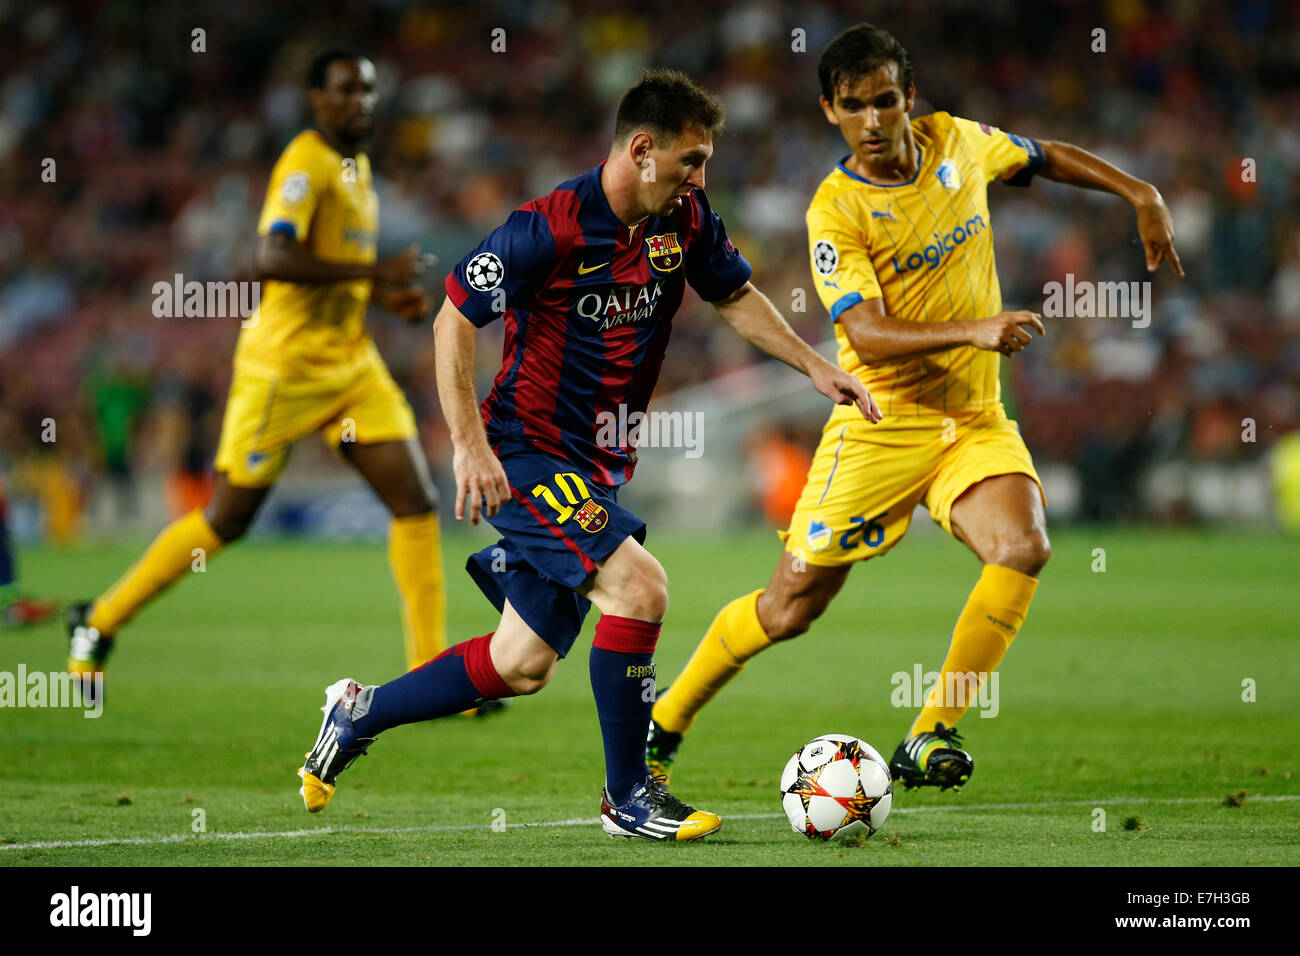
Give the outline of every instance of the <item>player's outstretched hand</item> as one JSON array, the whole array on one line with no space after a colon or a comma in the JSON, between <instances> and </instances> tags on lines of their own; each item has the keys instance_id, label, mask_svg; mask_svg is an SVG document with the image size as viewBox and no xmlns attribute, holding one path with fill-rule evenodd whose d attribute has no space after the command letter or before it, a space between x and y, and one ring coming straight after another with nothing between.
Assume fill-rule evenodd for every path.
<instances>
[{"instance_id":1,"label":"player's outstretched hand","mask_svg":"<svg viewBox=\"0 0 1300 956\"><path fill-rule=\"evenodd\" d=\"M455 515L456 520L464 520L466 499L469 503L470 525L477 525L482 511L486 508L487 518L495 517L500 506L510 498L509 483L503 467L484 439L479 445L455 445L453 457L453 467L457 488Z\"/></svg>"},{"instance_id":2,"label":"player's outstretched hand","mask_svg":"<svg viewBox=\"0 0 1300 956\"><path fill-rule=\"evenodd\" d=\"M1136 206L1139 233L1142 240L1148 272L1155 272L1161 263L1167 261L1175 274L1183 278L1185 274L1173 245L1174 234L1171 215L1160 193L1156 192L1153 198Z\"/></svg>"},{"instance_id":3,"label":"player's outstretched hand","mask_svg":"<svg viewBox=\"0 0 1300 956\"><path fill-rule=\"evenodd\" d=\"M431 310L431 301L427 292L419 286L413 284L399 289L377 286L372 294L372 299L376 304L407 322L411 324L417 324L429 317Z\"/></svg>"},{"instance_id":4,"label":"player's outstretched hand","mask_svg":"<svg viewBox=\"0 0 1300 956\"><path fill-rule=\"evenodd\" d=\"M883 417L880 408L860 380L855 376L827 362L814 366L809 375L816 389L838 404L843 405L856 404L865 418L874 424Z\"/></svg>"},{"instance_id":5,"label":"player's outstretched hand","mask_svg":"<svg viewBox=\"0 0 1300 956\"><path fill-rule=\"evenodd\" d=\"M1020 351L1033 340L1029 330L1035 330L1040 336L1046 333L1039 314L1027 311L1004 311L993 317L970 321L969 344L977 348L998 352L1007 356Z\"/></svg>"},{"instance_id":6,"label":"player's outstretched hand","mask_svg":"<svg viewBox=\"0 0 1300 956\"><path fill-rule=\"evenodd\" d=\"M376 263L373 268L373 276L375 281L393 286L404 287L408 286L422 273L437 263L437 257L431 254L420 254L418 245L413 244L404 251Z\"/></svg>"}]
</instances>

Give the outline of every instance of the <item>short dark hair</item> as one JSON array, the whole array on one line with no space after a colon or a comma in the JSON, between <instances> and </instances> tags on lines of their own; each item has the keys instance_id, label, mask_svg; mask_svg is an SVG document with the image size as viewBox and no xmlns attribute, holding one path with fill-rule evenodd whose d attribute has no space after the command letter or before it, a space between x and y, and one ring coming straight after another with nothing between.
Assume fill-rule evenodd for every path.
<instances>
[{"instance_id":1,"label":"short dark hair","mask_svg":"<svg viewBox=\"0 0 1300 956\"><path fill-rule=\"evenodd\" d=\"M307 83L309 89L324 89L327 84L328 69L333 62L345 60L357 60L368 59L365 55L353 49L340 47L333 47L325 50L317 54L311 62L308 70Z\"/></svg>"},{"instance_id":2,"label":"short dark hair","mask_svg":"<svg viewBox=\"0 0 1300 956\"><path fill-rule=\"evenodd\" d=\"M719 99L679 71L667 69L653 69L642 72L635 84L626 91L618 107L614 136L616 141L621 141L638 129L647 129L676 137L690 127L698 127L708 131L715 138L721 135L725 120L725 111Z\"/></svg>"},{"instance_id":3,"label":"short dark hair","mask_svg":"<svg viewBox=\"0 0 1300 956\"><path fill-rule=\"evenodd\" d=\"M903 93L913 82L911 63L905 48L888 32L869 23L860 23L840 33L825 49L819 63L818 72L822 93L828 103L834 104L836 92L846 84L851 85L889 62L896 63Z\"/></svg>"}]
</instances>

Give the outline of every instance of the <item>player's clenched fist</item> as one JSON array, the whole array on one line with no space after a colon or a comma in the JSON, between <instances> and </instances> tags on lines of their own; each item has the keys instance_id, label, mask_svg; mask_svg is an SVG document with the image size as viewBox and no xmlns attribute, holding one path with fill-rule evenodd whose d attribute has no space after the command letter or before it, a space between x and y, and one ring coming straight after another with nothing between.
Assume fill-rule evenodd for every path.
<instances>
[{"instance_id":1,"label":"player's clenched fist","mask_svg":"<svg viewBox=\"0 0 1300 956\"><path fill-rule=\"evenodd\" d=\"M485 504L487 517L495 517L500 506L510 498L509 484L502 465L485 441L481 445L455 446L453 457L453 468L457 486L455 518L463 521L467 497L470 505L470 523L476 526Z\"/></svg>"},{"instance_id":2,"label":"player's clenched fist","mask_svg":"<svg viewBox=\"0 0 1300 956\"><path fill-rule=\"evenodd\" d=\"M1026 311L1004 312L992 317L968 322L969 328L968 344L980 349L999 352L1008 356L1020 351L1032 340L1031 329L1045 336L1045 328L1038 313Z\"/></svg>"},{"instance_id":3,"label":"player's clenched fist","mask_svg":"<svg viewBox=\"0 0 1300 956\"><path fill-rule=\"evenodd\" d=\"M372 295L372 300L381 307L409 323L415 324L430 316L430 298L423 288L417 285L411 285L401 289L377 288Z\"/></svg>"}]
</instances>

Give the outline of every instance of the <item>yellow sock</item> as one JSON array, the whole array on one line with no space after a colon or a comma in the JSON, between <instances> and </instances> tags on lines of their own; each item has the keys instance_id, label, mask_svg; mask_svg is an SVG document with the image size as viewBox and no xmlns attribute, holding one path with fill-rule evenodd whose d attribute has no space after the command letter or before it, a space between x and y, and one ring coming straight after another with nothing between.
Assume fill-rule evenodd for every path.
<instances>
[{"instance_id":1,"label":"yellow sock","mask_svg":"<svg viewBox=\"0 0 1300 956\"><path fill-rule=\"evenodd\" d=\"M668 693L656 702L652 713L653 719L669 732L684 733L689 730L700 710L744 667L747 660L773 643L763 630L757 615L757 600L761 590L732 601L719 612L682 672L673 682Z\"/></svg>"},{"instance_id":2,"label":"yellow sock","mask_svg":"<svg viewBox=\"0 0 1300 956\"><path fill-rule=\"evenodd\" d=\"M948 675L987 675L995 671L1023 623L1038 583L1035 578L1002 566L986 565L956 624L938 682L931 690L908 736L933 730L938 721L951 729L965 712L973 697L974 683L950 679ZM945 689L951 686L957 692L952 700L945 699Z\"/></svg>"},{"instance_id":3,"label":"yellow sock","mask_svg":"<svg viewBox=\"0 0 1300 956\"><path fill-rule=\"evenodd\" d=\"M144 605L197 563L200 556L195 554L196 549L201 551L204 563L222 548L224 543L211 528L200 510L195 510L177 520L160 532L138 562L106 592L95 600L88 623L104 634L114 634L124 624L131 620Z\"/></svg>"},{"instance_id":4,"label":"yellow sock","mask_svg":"<svg viewBox=\"0 0 1300 956\"><path fill-rule=\"evenodd\" d=\"M406 657L409 669L414 669L442 652L445 647L445 597L439 523L435 513L393 519L390 526L389 557L402 605Z\"/></svg>"}]
</instances>

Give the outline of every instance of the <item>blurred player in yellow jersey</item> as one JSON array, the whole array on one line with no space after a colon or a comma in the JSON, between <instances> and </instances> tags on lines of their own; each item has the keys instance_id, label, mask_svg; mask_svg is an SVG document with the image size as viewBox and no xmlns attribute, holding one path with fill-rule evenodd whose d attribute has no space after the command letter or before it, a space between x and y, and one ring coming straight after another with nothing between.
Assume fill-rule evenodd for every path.
<instances>
[{"instance_id":1,"label":"blurred player in yellow jersey","mask_svg":"<svg viewBox=\"0 0 1300 956\"><path fill-rule=\"evenodd\" d=\"M389 555L404 611L407 665L417 666L443 650L445 609L439 531L434 497L411 409L389 373L363 323L370 301L413 323L429 315L429 297L413 281L425 262L413 247L392 258L376 262L378 207L368 156L361 150L371 134L376 98L374 65L353 51L334 49L317 55L309 70L309 89L315 124L290 141L274 168L258 226L257 273L264 286L260 304L240 334L216 462L217 480L207 512L196 510L164 529L136 565L94 602L69 608L70 672L88 674L101 671L119 629L158 593L191 569L198 548L208 557L243 535L286 465L292 443L318 430L367 481L392 514Z\"/></svg>"},{"instance_id":2,"label":"blurred player in yellow jersey","mask_svg":"<svg viewBox=\"0 0 1300 956\"><path fill-rule=\"evenodd\" d=\"M735 600L720 612L684 670L655 704L646 754L651 768L666 775L698 712L757 652L805 632L839 592L853 563L882 555L901 540L918 504L980 559L984 569L955 625L940 677L891 761L891 771L907 786L961 787L974 768L954 729L977 685L997 667L1023 623L1049 552L1041 484L1015 423L1007 419L1000 399L999 356L1016 354L1045 331L1037 313L1002 311L986 189L995 180L1022 187L1035 175L1076 186L1110 191L1133 204L1149 270L1166 261L1181 276L1168 210L1156 188L1069 144L1028 139L942 112L911 120L915 91L907 52L891 35L864 23L835 38L819 64L823 111L852 150L820 185L807 213L813 279L835 327L841 367L857 374L879 402L885 417L877 426L837 409L831 414L788 531L781 535L786 548L767 588Z\"/></svg>"}]
</instances>

